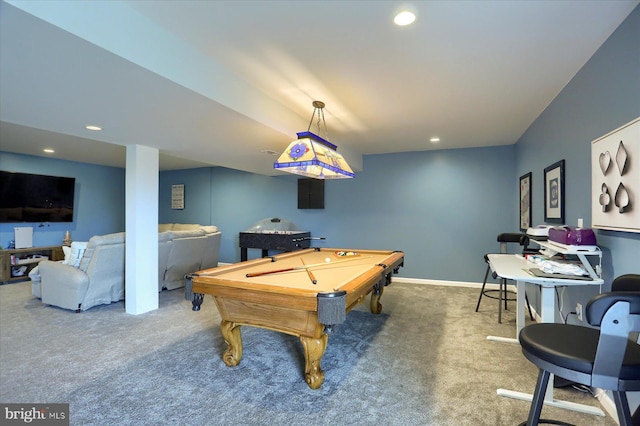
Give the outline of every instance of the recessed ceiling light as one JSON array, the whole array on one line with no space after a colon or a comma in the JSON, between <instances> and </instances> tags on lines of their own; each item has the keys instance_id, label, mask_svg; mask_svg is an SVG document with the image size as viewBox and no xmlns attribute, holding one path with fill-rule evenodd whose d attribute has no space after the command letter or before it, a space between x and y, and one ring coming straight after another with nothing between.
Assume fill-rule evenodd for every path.
<instances>
[{"instance_id":1,"label":"recessed ceiling light","mask_svg":"<svg viewBox=\"0 0 640 426\"><path fill-rule=\"evenodd\" d=\"M436 143L440 142L440 138L438 137L433 137L429 139L431 143Z\"/></svg>"},{"instance_id":2,"label":"recessed ceiling light","mask_svg":"<svg viewBox=\"0 0 640 426\"><path fill-rule=\"evenodd\" d=\"M45 152L48 153L55 153L55 150L54 149L46 148L42 150Z\"/></svg>"},{"instance_id":3,"label":"recessed ceiling light","mask_svg":"<svg viewBox=\"0 0 640 426\"><path fill-rule=\"evenodd\" d=\"M102 128L98 126L92 125L88 125L84 127L86 128L86 129L94 131L98 131L102 130Z\"/></svg>"},{"instance_id":4,"label":"recessed ceiling light","mask_svg":"<svg viewBox=\"0 0 640 426\"><path fill-rule=\"evenodd\" d=\"M395 24L400 26L404 26L412 24L415 20L416 18L415 14L409 11L403 11L399 13L394 17L394 22Z\"/></svg>"}]
</instances>

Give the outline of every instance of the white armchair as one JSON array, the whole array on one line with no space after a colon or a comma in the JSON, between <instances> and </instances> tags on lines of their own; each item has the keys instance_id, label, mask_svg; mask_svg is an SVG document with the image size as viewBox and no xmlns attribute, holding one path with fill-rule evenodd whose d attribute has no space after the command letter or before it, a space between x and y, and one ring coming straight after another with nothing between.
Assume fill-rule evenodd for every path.
<instances>
[{"instance_id":1,"label":"white armchair","mask_svg":"<svg viewBox=\"0 0 640 426\"><path fill-rule=\"evenodd\" d=\"M40 277L40 290L42 302L46 304L53 305L79 312L100 304L107 304L124 299L124 271L125 233L120 233L92 237L89 241L78 268L60 262L42 261L38 266Z\"/></svg>"}]
</instances>

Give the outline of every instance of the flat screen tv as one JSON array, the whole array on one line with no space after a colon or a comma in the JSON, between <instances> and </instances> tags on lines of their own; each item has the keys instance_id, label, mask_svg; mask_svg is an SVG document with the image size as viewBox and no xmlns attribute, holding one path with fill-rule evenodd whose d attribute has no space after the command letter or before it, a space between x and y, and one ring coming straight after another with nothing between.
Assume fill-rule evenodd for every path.
<instances>
[{"instance_id":1,"label":"flat screen tv","mask_svg":"<svg viewBox=\"0 0 640 426\"><path fill-rule=\"evenodd\" d=\"M51 176L23 173L0 171L0 222L5 223L32 222L73 222L75 178Z\"/></svg>"}]
</instances>

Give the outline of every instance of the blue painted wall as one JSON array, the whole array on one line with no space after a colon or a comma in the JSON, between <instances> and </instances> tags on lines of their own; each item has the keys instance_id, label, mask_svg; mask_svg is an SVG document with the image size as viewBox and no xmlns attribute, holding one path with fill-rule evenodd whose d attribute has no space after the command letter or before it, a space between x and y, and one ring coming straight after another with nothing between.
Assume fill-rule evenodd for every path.
<instances>
[{"instance_id":1,"label":"blue painted wall","mask_svg":"<svg viewBox=\"0 0 640 426\"><path fill-rule=\"evenodd\" d=\"M640 116L640 7L637 7L585 65L530 127L516 144L517 175L522 175L529 171L533 172L533 224L543 223L543 169L559 160L565 159L566 187L566 224L576 226L578 218L584 218L584 226L591 226L591 142L596 139ZM640 273L640 234L598 230L597 235L598 245L603 249L603 276L606 284L602 290L607 290L612 278L627 273ZM575 308L576 302L585 303L599 288L569 288L565 295L565 314ZM536 293L529 291L531 300L536 303Z\"/></svg>"},{"instance_id":2,"label":"blue painted wall","mask_svg":"<svg viewBox=\"0 0 640 426\"><path fill-rule=\"evenodd\" d=\"M161 172L159 178L160 191L159 192L159 223L184 223L211 224L211 174L212 168L200 168L198 169L191 169L187 174L183 171L173 171ZM184 209L171 209L171 197L172 193L171 186L179 184L184 185L185 191L185 198Z\"/></svg>"},{"instance_id":3,"label":"blue painted wall","mask_svg":"<svg viewBox=\"0 0 640 426\"><path fill-rule=\"evenodd\" d=\"M99 166L83 163L51 159L42 157L22 155L0 152L0 170L48 175L72 177L76 178L75 189L73 223L36 223L0 224L0 244L4 249L14 237L14 226L32 226L34 230L33 242L34 246L61 245L65 231L69 230L74 241L87 241L91 236L115 232L124 231L124 185L125 169Z\"/></svg>"},{"instance_id":4,"label":"blue painted wall","mask_svg":"<svg viewBox=\"0 0 640 426\"><path fill-rule=\"evenodd\" d=\"M578 218L584 218L584 226L591 226L591 142L603 135L640 116L640 7L635 9L625 21L602 46L531 126L516 144L517 173L521 175L529 171L533 171L533 223L543 223L543 169L561 159L566 160L566 223L575 226ZM640 234L611 231L597 231L598 243L606 252L608 262L603 265L606 279L630 272L640 273Z\"/></svg>"},{"instance_id":5,"label":"blue painted wall","mask_svg":"<svg viewBox=\"0 0 640 426\"><path fill-rule=\"evenodd\" d=\"M404 250L406 256L401 275L405 277L459 281L480 281L484 270L483 253L497 250L496 235L501 232L513 232L514 214L517 203L513 146L433 151L364 156L364 170L353 180L325 181L325 210L297 210L297 176L268 177L222 168L186 170L160 174L160 222L193 222L217 225L223 233L221 251L221 262L236 262L240 260L238 234L263 218L278 217L292 221L300 228L326 240L313 242L313 246ZM185 183L185 210L170 210L171 184ZM260 256L259 250L251 250L250 257ZM205 200L211 202L210 209L203 209Z\"/></svg>"}]
</instances>

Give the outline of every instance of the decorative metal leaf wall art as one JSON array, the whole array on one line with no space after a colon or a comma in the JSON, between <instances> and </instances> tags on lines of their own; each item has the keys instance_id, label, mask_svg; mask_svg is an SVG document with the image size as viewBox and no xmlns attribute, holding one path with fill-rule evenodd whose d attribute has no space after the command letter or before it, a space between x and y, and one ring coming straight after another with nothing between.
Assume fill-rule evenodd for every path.
<instances>
[{"instance_id":1,"label":"decorative metal leaf wall art","mask_svg":"<svg viewBox=\"0 0 640 426\"><path fill-rule=\"evenodd\" d=\"M608 187L603 182L602 187L602 192L599 197L599 203L602 207L602 212L606 212L609 210L611 202L611 197L609 193Z\"/></svg>"},{"instance_id":2,"label":"decorative metal leaf wall art","mask_svg":"<svg viewBox=\"0 0 640 426\"><path fill-rule=\"evenodd\" d=\"M618 208L620 214L630 211L631 207L630 195L621 181L615 193L615 204ZM616 154L615 160L621 177L625 174L628 168L628 160L629 156L622 140L620 142ZM611 202L611 196L608 188L606 184L602 182L601 193L598 200L603 212L608 212ZM602 175L606 176L611 166L611 156L609 151L601 152L598 159Z\"/></svg>"},{"instance_id":3,"label":"decorative metal leaf wall art","mask_svg":"<svg viewBox=\"0 0 640 426\"><path fill-rule=\"evenodd\" d=\"M621 176L625 174L627 170L627 166L628 154L622 140L620 141L616 155L616 161Z\"/></svg>"},{"instance_id":4,"label":"decorative metal leaf wall art","mask_svg":"<svg viewBox=\"0 0 640 426\"><path fill-rule=\"evenodd\" d=\"M606 175L609 170L611 162L611 156L608 150L605 152L600 154L599 156L599 160L600 168L602 172L603 175Z\"/></svg>"},{"instance_id":5,"label":"decorative metal leaf wall art","mask_svg":"<svg viewBox=\"0 0 640 426\"><path fill-rule=\"evenodd\" d=\"M619 209L619 213L624 213L631 210L631 203L630 199L629 194L624 185L620 183L616 191L615 198L615 204Z\"/></svg>"},{"instance_id":6,"label":"decorative metal leaf wall art","mask_svg":"<svg viewBox=\"0 0 640 426\"><path fill-rule=\"evenodd\" d=\"M591 219L593 228L640 233L640 116L604 135L592 141L591 148Z\"/></svg>"}]
</instances>

